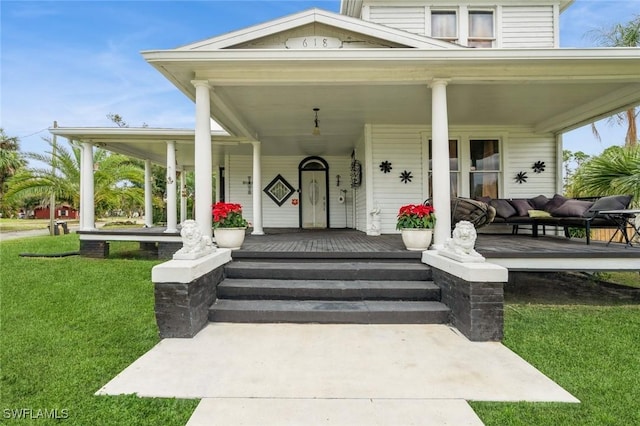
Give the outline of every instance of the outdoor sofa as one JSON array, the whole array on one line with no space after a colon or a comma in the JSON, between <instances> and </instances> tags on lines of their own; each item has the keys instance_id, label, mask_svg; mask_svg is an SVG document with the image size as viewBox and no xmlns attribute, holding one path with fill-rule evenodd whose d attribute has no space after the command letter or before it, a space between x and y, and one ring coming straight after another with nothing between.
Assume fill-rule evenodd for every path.
<instances>
[{"instance_id":1,"label":"outdoor sofa","mask_svg":"<svg viewBox=\"0 0 640 426\"><path fill-rule=\"evenodd\" d=\"M565 237L570 238L569 228L584 228L586 233L586 243L590 245L590 230L596 228L609 228L618 229L625 225L620 216L601 214L602 211L628 209L632 200L632 195L619 195L602 197L568 198L556 193L551 199L543 195L527 199L493 199L485 197L476 198L494 208L496 212L495 217L492 222L496 224L505 224L512 225L512 233L517 234L520 225L530 225L534 237L538 237L538 228L541 224L543 228L547 226L563 227Z\"/></svg>"}]
</instances>

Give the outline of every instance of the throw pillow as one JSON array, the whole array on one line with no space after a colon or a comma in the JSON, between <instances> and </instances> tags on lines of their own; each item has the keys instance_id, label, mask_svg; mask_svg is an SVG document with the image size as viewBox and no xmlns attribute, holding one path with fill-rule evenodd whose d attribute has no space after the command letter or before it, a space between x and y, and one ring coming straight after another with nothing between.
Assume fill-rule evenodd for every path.
<instances>
[{"instance_id":1,"label":"throw pillow","mask_svg":"<svg viewBox=\"0 0 640 426\"><path fill-rule=\"evenodd\" d=\"M537 210L544 210L545 207L549 200L546 196L542 195L540 195L536 197L529 200L530 204Z\"/></svg>"},{"instance_id":2,"label":"throw pillow","mask_svg":"<svg viewBox=\"0 0 640 426\"><path fill-rule=\"evenodd\" d=\"M495 199L490 201L490 206L494 207L496 211L496 216L498 216L506 219L517 214L516 209L505 199Z\"/></svg>"},{"instance_id":3,"label":"throw pillow","mask_svg":"<svg viewBox=\"0 0 640 426\"><path fill-rule=\"evenodd\" d=\"M529 216L533 218L538 218L551 217L551 213L548 212L543 210L529 210L528 213Z\"/></svg>"},{"instance_id":4,"label":"throw pillow","mask_svg":"<svg viewBox=\"0 0 640 426\"><path fill-rule=\"evenodd\" d=\"M544 210L548 212L552 212L558 208L565 203L568 199L565 197L559 194L555 194L553 198L545 205Z\"/></svg>"},{"instance_id":5,"label":"throw pillow","mask_svg":"<svg viewBox=\"0 0 640 426\"><path fill-rule=\"evenodd\" d=\"M509 201L516 210L518 216L527 216L529 210L533 209L533 207L529 202L527 199L513 199Z\"/></svg>"},{"instance_id":6,"label":"throw pillow","mask_svg":"<svg viewBox=\"0 0 640 426\"><path fill-rule=\"evenodd\" d=\"M559 217L582 217L589 209L593 204L593 202L581 200L569 199L559 207L549 212L554 216Z\"/></svg>"},{"instance_id":7,"label":"throw pillow","mask_svg":"<svg viewBox=\"0 0 640 426\"><path fill-rule=\"evenodd\" d=\"M599 211L614 210L619 210L628 208L631 201L632 196L628 195L618 195L614 196L608 196L597 199L588 211L583 214L586 216L591 216Z\"/></svg>"},{"instance_id":8,"label":"throw pillow","mask_svg":"<svg viewBox=\"0 0 640 426\"><path fill-rule=\"evenodd\" d=\"M479 196L474 198L476 199L475 200L483 202L487 204L489 204L491 200L491 197Z\"/></svg>"}]
</instances>

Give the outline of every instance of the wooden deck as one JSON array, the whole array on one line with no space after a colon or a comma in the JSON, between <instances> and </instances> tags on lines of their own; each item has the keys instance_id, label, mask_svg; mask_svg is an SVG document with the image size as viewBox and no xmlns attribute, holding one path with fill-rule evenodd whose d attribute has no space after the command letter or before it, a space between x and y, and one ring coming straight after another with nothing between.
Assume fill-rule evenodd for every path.
<instances>
[{"instance_id":1,"label":"wooden deck","mask_svg":"<svg viewBox=\"0 0 640 426\"><path fill-rule=\"evenodd\" d=\"M608 245L604 242L594 241L588 246L584 240L545 235L535 238L529 235L493 234L480 233L475 247L488 261L502 265L511 270L527 271L544 270L552 271L561 270L587 271L608 270L640 270L640 245L629 246L621 243L612 243ZM362 232L351 230L311 230L289 229L266 229L263 236L248 235L242 248L232 254L235 259L258 257L307 258L366 258L379 260L403 258L421 259L421 253L406 251L399 235L368 236Z\"/></svg>"},{"instance_id":2,"label":"wooden deck","mask_svg":"<svg viewBox=\"0 0 640 426\"><path fill-rule=\"evenodd\" d=\"M640 271L640 244L636 243L632 246L623 244L594 241L588 246L584 240L545 235L535 238L530 235L493 234L479 233L475 249L489 261L503 266L513 271L592 271L625 270ZM413 252L405 249L399 234L375 236L368 236L364 233L349 229L307 230L283 228L268 228L262 237L248 234L241 249L233 252L234 259L252 258L309 259L368 259L378 261L389 259L421 259L421 252ZM89 232L79 232L81 240L102 241L137 241L144 243L182 244L178 233L164 233L165 228L153 228L96 230Z\"/></svg>"}]
</instances>

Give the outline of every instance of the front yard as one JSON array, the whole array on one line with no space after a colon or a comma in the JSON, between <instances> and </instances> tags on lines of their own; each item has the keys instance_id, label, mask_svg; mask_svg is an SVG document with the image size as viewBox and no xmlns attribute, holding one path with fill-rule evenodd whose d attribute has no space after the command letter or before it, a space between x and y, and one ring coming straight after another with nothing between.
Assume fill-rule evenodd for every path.
<instances>
[{"instance_id":1,"label":"front yard","mask_svg":"<svg viewBox=\"0 0 640 426\"><path fill-rule=\"evenodd\" d=\"M150 269L159 261L118 259L116 248L112 249L113 259L97 260L76 257L52 258L19 257L20 253L49 253L75 251L78 247L77 235L70 234L56 237L40 237L0 242L0 366L0 414L5 419L28 408L32 417L40 410L56 410L58 415L66 415L65 424L76 425L124 424L129 425L184 425L197 405L196 400L142 399L130 396L93 396L98 389L159 341L153 313L153 286L150 280ZM581 400L582 404L498 403L472 402L473 407L487 425L621 425L640 424L640 402L637 397L637 385L640 381L640 363L638 353L638 332L640 328L640 305L623 305L598 301L588 304L532 304L520 298L505 307L505 344ZM37 424L48 424L40 419Z\"/></svg>"}]
</instances>

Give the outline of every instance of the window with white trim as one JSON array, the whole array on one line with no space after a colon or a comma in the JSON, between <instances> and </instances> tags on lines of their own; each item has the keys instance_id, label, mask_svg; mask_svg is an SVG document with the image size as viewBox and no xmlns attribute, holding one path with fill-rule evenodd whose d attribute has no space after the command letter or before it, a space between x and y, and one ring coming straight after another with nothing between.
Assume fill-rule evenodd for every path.
<instances>
[{"instance_id":1,"label":"window with white trim","mask_svg":"<svg viewBox=\"0 0 640 426\"><path fill-rule=\"evenodd\" d=\"M490 8L477 9L467 10L466 8L454 9L443 9L435 8L430 10L431 37L450 42L457 43L464 46L479 48L490 48L495 46L496 37L495 10Z\"/></svg>"},{"instance_id":2,"label":"window with white trim","mask_svg":"<svg viewBox=\"0 0 640 426\"><path fill-rule=\"evenodd\" d=\"M458 18L456 10L431 10L431 36L440 39L452 42L456 42L458 38Z\"/></svg>"},{"instance_id":3,"label":"window with white trim","mask_svg":"<svg viewBox=\"0 0 640 426\"><path fill-rule=\"evenodd\" d=\"M498 139L471 139L469 142L470 167L469 172L469 189L471 198L480 197L484 197L499 198L499 184L501 171L500 150L500 144Z\"/></svg>"},{"instance_id":4,"label":"window with white trim","mask_svg":"<svg viewBox=\"0 0 640 426\"><path fill-rule=\"evenodd\" d=\"M494 15L493 11L487 10L471 10L468 12L469 16L469 26L467 46L479 48L490 48L494 46L495 36L495 32Z\"/></svg>"},{"instance_id":5,"label":"window with white trim","mask_svg":"<svg viewBox=\"0 0 640 426\"><path fill-rule=\"evenodd\" d=\"M459 193L460 172L459 161L458 140L453 139L449 141L449 156L450 178L450 187L451 197L457 197ZM429 140L428 149L428 180L429 194L433 194L432 171L432 140Z\"/></svg>"}]
</instances>

